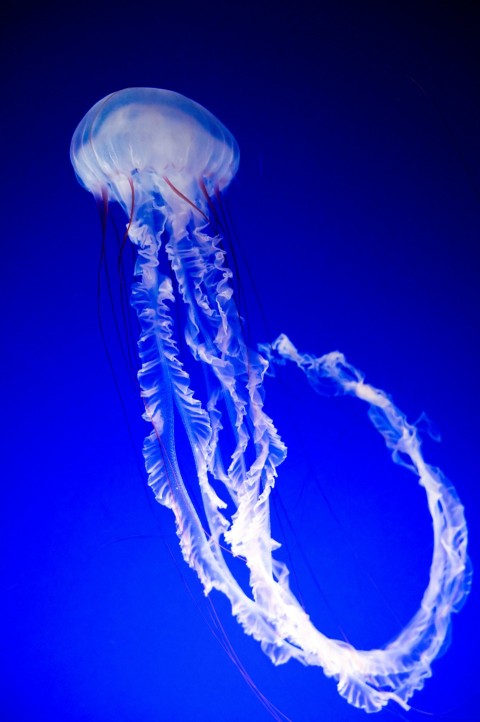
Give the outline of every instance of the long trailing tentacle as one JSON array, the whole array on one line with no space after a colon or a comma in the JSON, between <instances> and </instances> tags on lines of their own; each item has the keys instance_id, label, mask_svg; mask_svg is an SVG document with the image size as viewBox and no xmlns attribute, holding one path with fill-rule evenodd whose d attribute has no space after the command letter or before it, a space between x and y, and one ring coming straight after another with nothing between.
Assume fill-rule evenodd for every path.
<instances>
[{"instance_id":1,"label":"long trailing tentacle","mask_svg":"<svg viewBox=\"0 0 480 722\"><path fill-rule=\"evenodd\" d=\"M352 649L348 665L335 671L339 690L351 703L370 711L377 711L391 699L408 708L407 701L415 691L422 688L425 680L431 675L431 663L441 651L448 634L452 613L460 609L469 593L471 582L471 569L467 553L467 528L463 507L454 488L441 471L425 462L421 449L421 441L416 427L408 422L405 416L386 393L364 382L364 374L347 362L342 353L334 352L318 358L298 352L286 335L281 335L270 348L282 358L293 362L302 370L313 387L321 392L325 380L333 381L339 392L351 395L369 404L368 415L373 425L383 437L395 463L404 465L417 475L419 483L425 489L433 524L434 546L429 582L418 611L397 637L385 649L362 651Z\"/></svg>"},{"instance_id":2,"label":"long trailing tentacle","mask_svg":"<svg viewBox=\"0 0 480 722\"><path fill-rule=\"evenodd\" d=\"M210 233L205 220L171 190L169 202L160 207L140 208L128 232L140 251L133 300L143 330L139 345L142 365L139 376L148 419L153 428L145 443L144 452L150 483L158 501L173 510L184 558L197 572L207 594L213 587L228 596L235 614L247 633L259 640L265 653L278 665L293 657L305 664L322 666L326 675L336 678L339 691L352 704L369 712L378 711L392 699L407 709L409 699L431 673L431 662L438 654L447 636L451 613L459 607L469 591L466 522L458 496L439 470L425 463L417 430L384 392L366 384L362 374L337 351L318 358L299 353L285 335L258 353L245 345L220 237ZM434 529L434 550L429 583L418 612L392 643L382 649L358 650L346 642L330 639L317 630L289 588L287 567L272 555L279 546L271 536L269 498L286 449L263 406L263 379L268 367L276 359L295 362L318 392L326 383L369 404L368 416L391 450L394 462L408 465L426 491ZM174 335L171 305L183 302L186 312L185 341L194 359L202 365L209 385L206 401L195 394ZM175 420L182 422L193 455L207 528L203 524L182 478L183 460L177 456ZM252 597L247 596L229 569L224 552L242 558L249 569ZM229 467L225 468L220 450L226 425L232 442ZM159 273L159 253L166 253L174 276ZM155 236L151 214L160 215L160 230ZM234 510L230 515L220 489L224 489ZM161 247L162 230L167 230L168 243Z\"/></svg>"}]
</instances>

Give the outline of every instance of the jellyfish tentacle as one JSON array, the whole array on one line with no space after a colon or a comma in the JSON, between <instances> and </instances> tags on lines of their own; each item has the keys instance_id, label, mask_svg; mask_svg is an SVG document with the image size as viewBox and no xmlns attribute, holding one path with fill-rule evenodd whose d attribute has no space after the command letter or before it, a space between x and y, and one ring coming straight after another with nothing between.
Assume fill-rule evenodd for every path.
<instances>
[{"instance_id":1,"label":"jellyfish tentacle","mask_svg":"<svg viewBox=\"0 0 480 722\"><path fill-rule=\"evenodd\" d=\"M246 631L264 644L274 647L286 644L268 618L244 592L231 573L223 556L220 539L226 525L218 511L224 506L210 486L207 474L210 470L211 452L208 445L212 438L212 429L208 415L190 389L190 379L179 358L169 306L174 300L172 280L158 272L158 256L161 241L149 231L154 224L144 208L130 229L131 238L139 247L139 257L136 269L139 280L134 286L132 302L138 314L142 330L139 346L142 363L139 378L146 407L146 418L154 427L145 441L144 453L149 482L159 502L172 509L175 515L178 535L185 560L197 573L207 594L213 587L224 593L230 600L233 612ZM205 530L185 487L176 451L173 415L174 404L178 410L192 445L205 512L210 528ZM168 223L168 210L164 210Z\"/></svg>"},{"instance_id":2,"label":"jellyfish tentacle","mask_svg":"<svg viewBox=\"0 0 480 722\"><path fill-rule=\"evenodd\" d=\"M340 392L352 395L369 405L368 415L372 423L383 437L395 463L405 466L417 475L419 484L424 487L433 523L434 547L428 584L418 611L396 638L382 650L350 650L351 673L337 672L339 692L353 704L375 712L392 698L407 709L407 701L415 691L422 688L425 680L431 676L431 663L438 655L448 636L452 614L462 606L470 590L471 570L467 552L467 527L463 508L453 487L440 470L426 463L421 452L421 441L415 426L407 421L406 417L385 392L365 383L363 374L345 360L344 354L333 352L318 358L298 352L286 335L281 335L270 347L282 358L293 362L304 372L312 386L317 390L321 387L319 381L326 377L334 381Z\"/></svg>"}]
</instances>

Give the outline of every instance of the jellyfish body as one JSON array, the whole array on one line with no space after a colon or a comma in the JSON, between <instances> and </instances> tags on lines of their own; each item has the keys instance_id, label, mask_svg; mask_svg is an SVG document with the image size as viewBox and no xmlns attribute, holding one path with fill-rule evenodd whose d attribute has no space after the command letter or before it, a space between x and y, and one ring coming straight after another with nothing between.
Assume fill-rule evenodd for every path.
<instances>
[{"instance_id":1,"label":"jellyfish body","mask_svg":"<svg viewBox=\"0 0 480 722\"><path fill-rule=\"evenodd\" d=\"M138 250L132 299L141 327L139 346L141 366L138 376L147 419L152 428L143 446L148 482L158 501L173 511L183 556L198 575L207 595L213 587L229 597L234 615L276 665L295 658L305 664L321 666L327 676L336 678L339 692L352 704L369 712L378 711L392 699L407 709L409 699L431 674L431 661L438 655L448 631L451 613L459 609L469 590L466 521L456 493L440 471L424 462L418 433L385 393L365 383L362 375L337 352L317 358L299 353L285 335L259 352L246 346L221 239L209 222L211 198L227 186L237 170L239 154L235 139L213 115L196 103L172 91L136 88L117 92L100 101L89 111L74 133L70 155L79 181L98 198L120 203L129 218L127 234ZM426 492L434 529L434 549L429 582L417 613L397 637L383 649L359 650L342 641L330 639L317 630L289 588L287 567L272 555L278 547L270 532L269 500L286 448L263 406L263 377L275 358L295 362L315 389L327 377L341 393L351 394L369 405L369 417L392 451L393 461L409 466ZM202 514L187 491L183 476L185 465L177 451L176 436L179 422L188 439L201 496ZM246 595L225 561L226 552L244 561L249 571L251 595ZM196 360L204 372L206 390L193 389L182 353ZM176 303L184 309L183 329L176 329L172 310ZM184 334L180 345L177 333Z\"/></svg>"}]
</instances>

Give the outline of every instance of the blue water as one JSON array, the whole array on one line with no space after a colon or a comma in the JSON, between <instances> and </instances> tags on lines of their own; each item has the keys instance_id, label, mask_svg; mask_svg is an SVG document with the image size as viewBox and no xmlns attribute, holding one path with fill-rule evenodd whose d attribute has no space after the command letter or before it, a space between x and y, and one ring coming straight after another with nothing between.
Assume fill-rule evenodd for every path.
<instances>
[{"instance_id":1,"label":"blue water","mask_svg":"<svg viewBox=\"0 0 480 722\"><path fill-rule=\"evenodd\" d=\"M284 331L300 349L319 355L337 348L366 373L369 382L388 391L413 422L424 411L443 437L440 445L425 435L425 456L451 478L466 508L473 568L478 561L478 360L480 105L474 91L475 46L472 20L458 8L429 15L402 5L402 9L363 8L343 2L323 5L316 18L299 4L285 11L265 5L261 11L234 4L173 8L140 4L123 11L98 5L12 15L4 37L9 69L4 91L2 328L3 554L1 716L6 722L265 721L271 719L213 634L211 612L196 578L181 559L170 512L150 502L140 449L147 429L134 390L130 388L103 287L100 307L125 410L124 414L97 327L97 277L101 232L95 201L77 184L67 155L75 124L95 102L113 90L136 85L171 88L193 98L213 112L235 134L241 149L240 171L226 196L238 243L238 287L252 340L269 342ZM431 550L431 523L423 494L407 471L394 467L359 405L349 399L316 397L296 369L283 369L266 383L266 406L290 449L280 473L272 524L298 593L319 630L365 648L389 642L415 611L427 582ZM211 595L226 636L260 692L294 722L350 722L366 716L347 705L321 670L292 663L276 669L235 623L223 598ZM378 718L472 722L480 720L478 688L479 601L475 576L472 592L463 610L453 617L452 642L408 714L392 706Z\"/></svg>"}]
</instances>

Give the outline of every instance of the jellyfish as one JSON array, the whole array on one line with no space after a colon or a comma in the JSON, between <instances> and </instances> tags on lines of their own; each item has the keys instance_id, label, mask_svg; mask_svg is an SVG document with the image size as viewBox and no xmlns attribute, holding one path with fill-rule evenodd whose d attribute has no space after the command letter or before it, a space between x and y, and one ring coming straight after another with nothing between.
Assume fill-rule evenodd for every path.
<instances>
[{"instance_id":1,"label":"jellyfish","mask_svg":"<svg viewBox=\"0 0 480 722\"><path fill-rule=\"evenodd\" d=\"M233 613L246 632L260 642L262 650L277 666L293 658L307 665L316 665L337 682L338 691L351 704L368 712L376 712L392 701L409 710L409 700L431 674L431 664L446 642L452 612L458 611L469 593L470 577L464 509L451 483L423 458L419 433L385 392L366 383L364 375L336 351L317 357L299 352L286 335L254 349L247 344L221 236L212 220L214 201L229 185L239 165L239 148L232 134L204 107L173 91L149 88L132 88L115 92L95 104L79 124L71 142L71 158L78 181L102 203L118 203L127 216L126 234L137 250L131 299L140 324L138 381L150 430L143 447L148 482L158 502L172 510L183 557L199 578L207 596L213 588L227 596ZM288 567L274 554L280 545L271 537L270 500L286 447L264 407L264 378L271 364L289 362L299 367L316 392L326 383L366 404L369 418L391 451L393 461L409 468L425 491L433 528L433 552L428 584L416 613L400 633L383 648L364 650L325 635L316 628L290 588ZM250 592L245 591L227 562L227 554L238 558L248 570ZM181 428L191 451L189 464L178 450L178 439ZM197 477L198 494L189 493L185 475ZM187 371L191 363L201 371L195 376Z\"/></svg>"}]
</instances>

